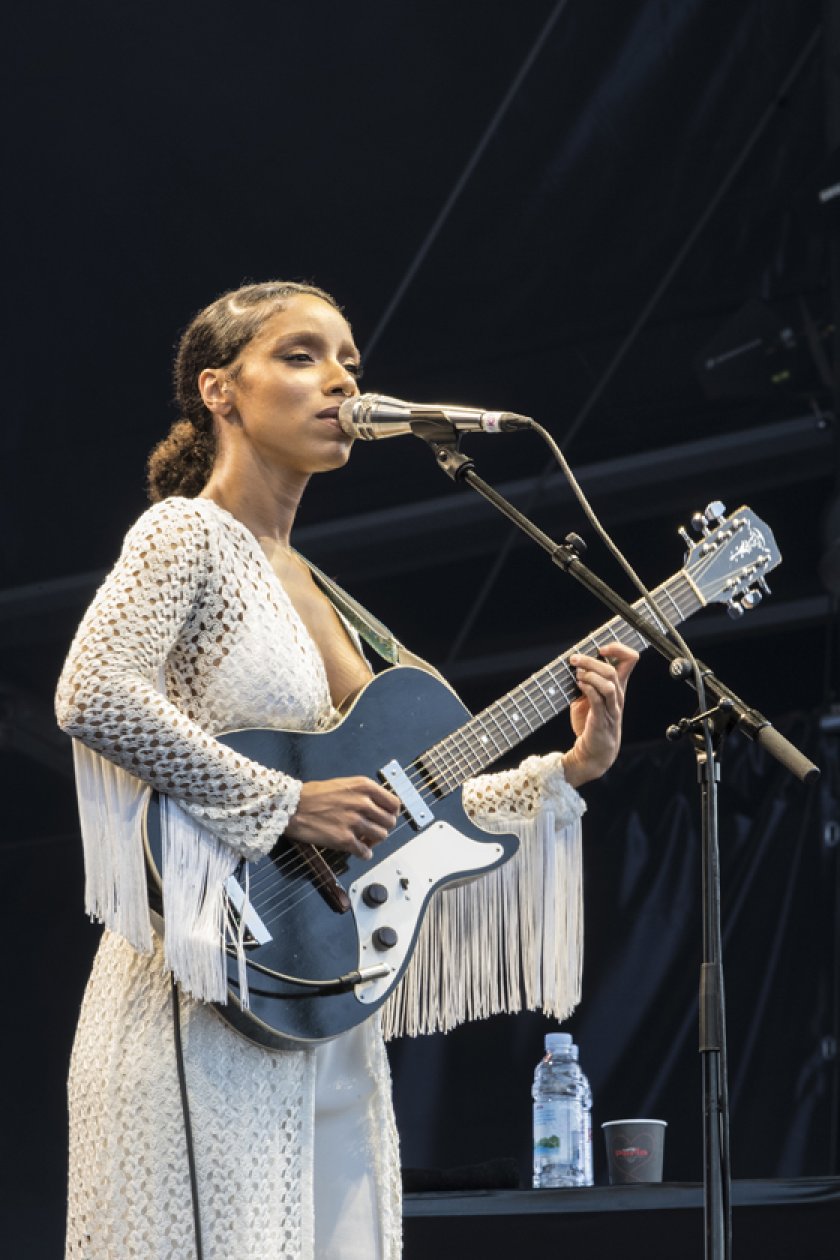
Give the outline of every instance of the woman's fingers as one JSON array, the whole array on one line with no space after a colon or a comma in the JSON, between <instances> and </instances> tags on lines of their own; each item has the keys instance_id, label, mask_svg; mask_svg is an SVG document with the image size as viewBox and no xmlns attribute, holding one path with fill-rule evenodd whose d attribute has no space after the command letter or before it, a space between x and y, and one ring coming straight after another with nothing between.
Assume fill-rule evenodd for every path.
<instances>
[{"instance_id":1,"label":"woman's fingers","mask_svg":"<svg viewBox=\"0 0 840 1260\"><path fill-rule=\"evenodd\" d=\"M612 643L601 649L599 656L594 657L579 653L573 653L569 659L576 672L576 681L590 687L599 696L614 707L623 701L627 681L639 658L639 654L632 649L619 643Z\"/></svg>"},{"instance_id":2,"label":"woman's fingers","mask_svg":"<svg viewBox=\"0 0 840 1260\"><path fill-rule=\"evenodd\" d=\"M615 642L604 646L595 657L581 653L572 653L569 659L573 666L581 665L589 670L606 678L616 677L623 686L639 659L639 653L623 644Z\"/></svg>"},{"instance_id":3,"label":"woman's fingers","mask_svg":"<svg viewBox=\"0 0 840 1260\"><path fill-rule=\"evenodd\" d=\"M577 786L602 774L614 761L619 749L626 683L638 659L638 653L618 642L603 646L598 657L573 652L569 658L581 695L571 706L572 727L578 739L566 759L568 781Z\"/></svg>"},{"instance_id":4,"label":"woman's fingers","mask_svg":"<svg viewBox=\"0 0 840 1260\"><path fill-rule=\"evenodd\" d=\"M293 840L353 853L364 858L372 857L372 846L383 841L396 824L401 803L394 794L373 780L360 776L350 778L308 782L303 785L297 810L286 829L286 834Z\"/></svg>"},{"instance_id":5,"label":"woman's fingers","mask_svg":"<svg viewBox=\"0 0 840 1260\"><path fill-rule=\"evenodd\" d=\"M369 801L368 814L372 821L378 822L388 829L392 828L395 824L401 804L400 800L394 793L372 780L360 777L357 781L363 797Z\"/></svg>"},{"instance_id":6,"label":"woman's fingers","mask_svg":"<svg viewBox=\"0 0 840 1260\"><path fill-rule=\"evenodd\" d=\"M603 672L583 661L576 663L576 681L579 688L591 703L600 700L611 715L617 716L619 711L619 702L623 693L615 669L608 665L609 673Z\"/></svg>"}]
</instances>

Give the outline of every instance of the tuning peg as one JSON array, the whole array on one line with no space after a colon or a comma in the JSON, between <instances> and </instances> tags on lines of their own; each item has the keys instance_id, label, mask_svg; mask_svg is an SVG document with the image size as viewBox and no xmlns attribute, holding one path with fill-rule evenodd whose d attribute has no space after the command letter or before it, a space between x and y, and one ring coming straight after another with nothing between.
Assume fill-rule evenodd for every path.
<instances>
[{"instance_id":1,"label":"tuning peg","mask_svg":"<svg viewBox=\"0 0 840 1260\"><path fill-rule=\"evenodd\" d=\"M763 597L761 591L752 589L744 594L741 601L742 606L745 611L750 611L761 603Z\"/></svg>"},{"instance_id":2,"label":"tuning peg","mask_svg":"<svg viewBox=\"0 0 840 1260\"><path fill-rule=\"evenodd\" d=\"M692 528L699 534L706 537L715 529L719 528L724 522L726 509L724 504L720 501L711 501L703 512L695 512L691 519Z\"/></svg>"},{"instance_id":3,"label":"tuning peg","mask_svg":"<svg viewBox=\"0 0 840 1260\"><path fill-rule=\"evenodd\" d=\"M686 546L688 553L694 548L694 542L684 526L680 526L676 531Z\"/></svg>"},{"instance_id":4,"label":"tuning peg","mask_svg":"<svg viewBox=\"0 0 840 1260\"><path fill-rule=\"evenodd\" d=\"M760 587L762 591L766 594L770 594L771 590L764 576L760 575L757 580Z\"/></svg>"},{"instance_id":5,"label":"tuning peg","mask_svg":"<svg viewBox=\"0 0 840 1260\"><path fill-rule=\"evenodd\" d=\"M732 619L737 619L743 616L745 610L737 600L734 598L726 603L726 608L729 615Z\"/></svg>"}]
</instances>

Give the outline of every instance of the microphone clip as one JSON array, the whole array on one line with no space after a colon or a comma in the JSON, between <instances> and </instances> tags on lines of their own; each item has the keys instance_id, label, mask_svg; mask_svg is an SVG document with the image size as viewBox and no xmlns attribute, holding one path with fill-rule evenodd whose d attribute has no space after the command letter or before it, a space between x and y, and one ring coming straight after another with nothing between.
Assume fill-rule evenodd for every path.
<instances>
[{"instance_id":1,"label":"microphone clip","mask_svg":"<svg viewBox=\"0 0 840 1260\"><path fill-rule=\"evenodd\" d=\"M475 462L458 448L462 434L442 412L439 416L427 415L413 418L411 422L412 433L423 440L433 452L438 465L453 481L458 482L475 469Z\"/></svg>"}]
</instances>

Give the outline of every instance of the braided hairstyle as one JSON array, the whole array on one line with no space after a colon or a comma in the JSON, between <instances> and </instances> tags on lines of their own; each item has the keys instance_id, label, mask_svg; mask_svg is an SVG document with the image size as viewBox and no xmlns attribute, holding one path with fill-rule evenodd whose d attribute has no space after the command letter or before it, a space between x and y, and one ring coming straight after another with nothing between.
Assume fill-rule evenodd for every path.
<instances>
[{"instance_id":1,"label":"braided hairstyle","mask_svg":"<svg viewBox=\"0 0 840 1260\"><path fill-rule=\"evenodd\" d=\"M195 316L180 338L173 373L176 401L181 412L166 437L153 448L148 460L148 496L153 503L173 495L196 497L208 481L216 456L216 441L213 417L204 404L198 386L198 376L207 367L227 367L253 338L267 319L282 309L288 299L302 294L316 296L340 311L338 304L332 296L314 285L285 281L271 281L244 286L224 293Z\"/></svg>"}]
</instances>

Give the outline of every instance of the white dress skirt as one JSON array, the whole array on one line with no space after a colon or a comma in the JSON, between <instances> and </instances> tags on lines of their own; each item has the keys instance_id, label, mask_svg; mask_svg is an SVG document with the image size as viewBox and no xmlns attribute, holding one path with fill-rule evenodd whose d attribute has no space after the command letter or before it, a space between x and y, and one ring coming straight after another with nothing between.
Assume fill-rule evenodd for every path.
<instances>
[{"instance_id":1,"label":"white dress skirt","mask_svg":"<svg viewBox=\"0 0 840 1260\"><path fill-rule=\"evenodd\" d=\"M205 1260L253 1257L257 1260L386 1260L399 1250L399 1188L392 1183L396 1142L385 1058L376 1017L316 1049L275 1052L256 1046L231 1029L211 1007L180 996L180 1014ZM83 1260L191 1260L195 1253L191 1187L175 1055L171 987L159 943L151 957L141 955L118 936L106 932L97 955L79 1021L69 1076L70 1168L67 1256Z\"/></svg>"}]
</instances>

